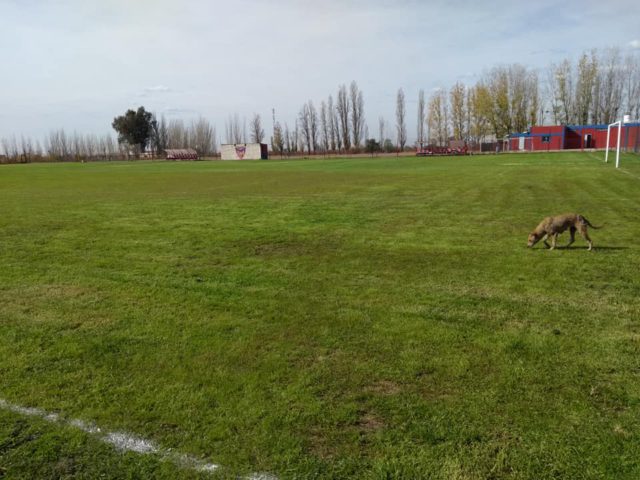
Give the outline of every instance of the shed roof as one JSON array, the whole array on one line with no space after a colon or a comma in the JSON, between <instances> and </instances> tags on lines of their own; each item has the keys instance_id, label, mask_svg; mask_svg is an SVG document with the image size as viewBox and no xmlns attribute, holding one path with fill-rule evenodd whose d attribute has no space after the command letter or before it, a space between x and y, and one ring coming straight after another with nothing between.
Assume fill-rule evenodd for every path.
<instances>
[{"instance_id":1,"label":"shed roof","mask_svg":"<svg viewBox=\"0 0 640 480\"><path fill-rule=\"evenodd\" d=\"M165 149L167 159L197 159L198 155L197 150L188 148L190 149Z\"/></svg>"}]
</instances>

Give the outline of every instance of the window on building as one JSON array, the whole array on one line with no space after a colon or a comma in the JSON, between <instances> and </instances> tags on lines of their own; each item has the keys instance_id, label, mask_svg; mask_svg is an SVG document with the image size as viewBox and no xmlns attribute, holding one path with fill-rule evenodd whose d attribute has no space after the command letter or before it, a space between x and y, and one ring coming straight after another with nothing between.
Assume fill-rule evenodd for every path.
<instances>
[{"instance_id":1,"label":"window on building","mask_svg":"<svg viewBox=\"0 0 640 480\"><path fill-rule=\"evenodd\" d=\"M549 135L545 135L543 136L542 137L542 143L549 143L550 141L550 137Z\"/></svg>"}]
</instances>

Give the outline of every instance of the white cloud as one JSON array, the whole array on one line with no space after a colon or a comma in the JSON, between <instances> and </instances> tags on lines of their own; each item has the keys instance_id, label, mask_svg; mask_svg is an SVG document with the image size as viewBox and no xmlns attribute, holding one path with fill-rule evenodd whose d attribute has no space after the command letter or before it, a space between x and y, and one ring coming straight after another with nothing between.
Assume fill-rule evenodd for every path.
<instances>
[{"instance_id":1,"label":"white cloud","mask_svg":"<svg viewBox=\"0 0 640 480\"><path fill-rule=\"evenodd\" d=\"M632 41L628 44L630 48L636 49L640 49L640 40L638 39Z\"/></svg>"}]
</instances>

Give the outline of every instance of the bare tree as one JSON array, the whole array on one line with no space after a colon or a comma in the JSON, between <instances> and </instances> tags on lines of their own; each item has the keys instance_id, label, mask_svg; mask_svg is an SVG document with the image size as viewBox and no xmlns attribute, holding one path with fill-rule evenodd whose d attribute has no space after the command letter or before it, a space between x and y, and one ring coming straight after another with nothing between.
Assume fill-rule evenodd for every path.
<instances>
[{"instance_id":1,"label":"bare tree","mask_svg":"<svg viewBox=\"0 0 640 480\"><path fill-rule=\"evenodd\" d=\"M36 140L35 146L34 149L34 154L37 159L40 160L43 158L43 149L39 140Z\"/></svg>"},{"instance_id":2,"label":"bare tree","mask_svg":"<svg viewBox=\"0 0 640 480\"><path fill-rule=\"evenodd\" d=\"M300 125L298 124L298 120L297 118L293 125L293 130L291 130L291 144L292 152L296 153L300 151Z\"/></svg>"},{"instance_id":3,"label":"bare tree","mask_svg":"<svg viewBox=\"0 0 640 480\"><path fill-rule=\"evenodd\" d=\"M60 161L65 161L69 160L70 151L69 150L69 143L64 129L60 129L58 130L54 130L49 133L47 144L47 155L52 159Z\"/></svg>"},{"instance_id":4,"label":"bare tree","mask_svg":"<svg viewBox=\"0 0 640 480\"><path fill-rule=\"evenodd\" d=\"M30 163L33 159L34 153L34 149L32 141L30 137L26 137L23 135L21 135L20 148L20 153L21 161L25 163Z\"/></svg>"},{"instance_id":5,"label":"bare tree","mask_svg":"<svg viewBox=\"0 0 640 480\"><path fill-rule=\"evenodd\" d=\"M397 144L400 151L403 151L407 140L406 123L406 119L405 96L404 92L402 88L400 88L397 93L396 104L396 118L397 140Z\"/></svg>"},{"instance_id":6,"label":"bare tree","mask_svg":"<svg viewBox=\"0 0 640 480\"><path fill-rule=\"evenodd\" d=\"M306 102L300 110L298 118L303 139L306 146L310 155L312 146L311 134L310 117L309 106Z\"/></svg>"},{"instance_id":7,"label":"bare tree","mask_svg":"<svg viewBox=\"0 0 640 480\"><path fill-rule=\"evenodd\" d=\"M336 151L337 145L337 137L339 136L338 131L338 127L336 115L333 102L333 99L331 95L329 95L327 103L327 113L329 128L329 134L330 142L329 151Z\"/></svg>"},{"instance_id":8,"label":"bare tree","mask_svg":"<svg viewBox=\"0 0 640 480\"><path fill-rule=\"evenodd\" d=\"M196 122L192 122L188 136L189 142L188 147L196 150L200 156L208 156L216 153L217 147L215 127L212 126L209 121L202 117L200 117Z\"/></svg>"},{"instance_id":9,"label":"bare tree","mask_svg":"<svg viewBox=\"0 0 640 480\"><path fill-rule=\"evenodd\" d=\"M290 130L287 123L285 121L284 136L284 140L286 151L289 156L292 152L292 139Z\"/></svg>"},{"instance_id":10,"label":"bare tree","mask_svg":"<svg viewBox=\"0 0 640 480\"><path fill-rule=\"evenodd\" d=\"M157 143L157 147L161 154L167 149L169 144L168 127L166 119L162 114L159 124L157 133L158 133Z\"/></svg>"},{"instance_id":11,"label":"bare tree","mask_svg":"<svg viewBox=\"0 0 640 480\"><path fill-rule=\"evenodd\" d=\"M252 143L262 143L264 138L264 131L262 127L262 124L260 115L256 113L252 118L250 125L250 135Z\"/></svg>"},{"instance_id":12,"label":"bare tree","mask_svg":"<svg viewBox=\"0 0 640 480\"><path fill-rule=\"evenodd\" d=\"M48 157L55 160L62 161L63 159L62 148L58 130L52 130L49 134L47 145L47 153Z\"/></svg>"},{"instance_id":13,"label":"bare tree","mask_svg":"<svg viewBox=\"0 0 640 480\"><path fill-rule=\"evenodd\" d=\"M335 146L334 150L339 152L342 150L343 144L342 145L343 136L341 132L341 128L340 115L338 111L337 105L332 111L332 116L333 118Z\"/></svg>"},{"instance_id":14,"label":"bare tree","mask_svg":"<svg viewBox=\"0 0 640 480\"><path fill-rule=\"evenodd\" d=\"M626 99L625 104L626 113L632 116L633 120L640 120L640 56L629 54L625 57L623 73L624 77L624 86Z\"/></svg>"},{"instance_id":15,"label":"bare tree","mask_svg":"<svg viewBox=\"0 0 640 480\"><path fill-rule=\"evenodd\" d=\"M232 144L245 143L245 138L246 138L243 134L243 127L241 126L239 117L237 113L229 116L227 122L225 126L226 142Z\"/></svg>"},{"instance_id":16,"label":"bare tree","mask_svg":"<svg viewBox=\"0 0 640 480\"><path fill-rule=\"evenodd\" d=\"M353 145L355 149L359 149L361 145L364 121L364 101L362 91L360 91L355 81L352 81L350 85L350 94L351 116L351 124L353 135Z\"/></svg>"},{"instance_id":17,"label":"bare tree","mask_svg":"<svg viewBox=\"0 0 640 480\"><path fill-rule=\"evenodd\" d=\"M577 123L587 124L592 113L594 100L593 96L595 84L597 79L598 63L595 51L591 51L591 55L583 54L578 61L577 72L577 79L575 89L574 107L575 113L573 120Z\"/></svg>"},{"instance_id":18,"label":"bare tree","mask_svg":"<svg viewBox=\"0 0 640 480\"><path fill-rule=\"evenodd\" d=\"M336 106L342 137L342 143L346 151L349 151L351 147L351 143L349 122L350 112L350 105L346 86L344 85L339 87Z\"/></svg>"},{"instance_id":19,"label":"bare tree","mask_svg":"<svg viewBox=\"0 0 640 480\"><path fill-rule=\"evenodd\" d=\"M0 138L0 145L1 149L0 150L0 154L7 158L8 160L12 160L10 158L9 152L10 148L9 146L9 142L5 137L1 137L3 138Z\"/></svg>"},{"instance_id":20,"label":"bare tree","mask_svg":"<svg viewBox=\"0 0 640 480\"><path fill-rule=\"evenodd\" d=\"M534 69L527 74L527 96L528 118L528 126L531 127L537 125L538 123L542 104L541 103L539 93L539 85L540 83L538 75Z\"/></svg>"},{"instance_id":21,"label":"bare tree","mask_svg":"<svg viewBox=\"0 0 640 480\"><path fill-rule=\"evenodd\" d=\"M156 115L153 113L151 146L155 155L162 155L164 151L168 148L168 128L164 114L158 122Z\"/></svg>"},{"instance_id":22,"label":"bare tree","mask_svg":"<svg viewBox=\"0 0 640 480\"><path fill-rule=\"evenodd\" d=\"M318 136L319 130L318 117L317 112L312 101L309 99L308 106L310 116L309 118L310 122L311 136L312 147L314 152L318 149Z\"/></svg>"},{"instance_id":23,"label":"bare tree","mask_svg":"<svg viewBox=\"0 0 640 480\"><path fill-rule=\"evenodd\" d=\"M75 161L79 161L82 156L83 158L83 151L84 147L83 140L82 136L75 131L74 130L71 140L72 157L73 157Z\"/></svg>"},{"instance_id":24,"label":"bare tree","mask_svg":"<svg viewBox=\"0 0 640 480\"><path fill-rule=\"evenodd\" d=\"M272 150L276 153L282 156L284 151L285 145L285 140L282 129L280 123L276 121L274 124L274 134L272 140Z\"/></svg>"},{"instance_id":25,"label":"bare tree","mask_svg":"<svg viewBox=\"0 0 640 480\"><path fill-rule=\"evenodd\" d=\"M565 60L558 65L551 65L551 72L549 80L553 97L554 115L556 123L566 124L574 123L574 82L573 69L569 60Z\"/></svg>"},{"instance_id":26,"label":"bare tree","mask_svg":"<svg viewBox=\"0 0 640 480\"><path fill-rule=\"evenodd\" d=\"M247 124L246 117L243 117L242 131L241 142L238 143L246 143L248 138L247 131Z\"/></svg>"},{"instance_id":27,"label":"bare tree","mask_svg":"<svg viewBox=\"0 0 640 480\"><path fill-rule=\"evenodd\" d=\"M104 136L98 138L97 151L97 155L100 160L107 160L107 150L105 138Z\"/></svg>"},{"instance_id":28,"label":"bare tree","mask_svg":"<svg viewBox=\"0 0 640 480\"><path fill-rule=\"evenodd\" d=\"M1 143L4 154L10 162L18 162L20 155L20 151L15 135L10 138L2 138Z\"/></svg>"},{"instance_id":29,"label":"bare tree","mask_svg":"<svg viewBox=\"0 0 640 480\"><path fill-rule=\"evenodd\" d=\"M116 158L117 154L117 150L116 143L113 137L109 134L108 133L105 137L105 147L106 151L107 159L111 159Z\"/></svg>"},{"instance_id":30,"label":"bare tree","mask_svg":"<svg viewBox=\"0 0 640 480\"><path fill-rule=\"evenodd\" d=\"M183 121L180 119L173 119L169 121L167 128L167 140L168 148L176 149L177 148L188 148L188 144L185 146L185 140L188 140L188 134Z\"/></svg>"},{"instance_id":31,"label":"bare tree","mask_svg":"<svg viewBox=\"0 0 640 480\"><path fill-rule=\"evenodd\" d=\"M317 149L318 121L317 113L312 101L310 100L304 104L299 113L299 123L301 130L303 143L306 147L309 154Z\"/></svg>"},{"instance_id":32,"label":"bare tree","mask_svg":"<svg viewBox=\"0 0 640 480\"><path fill-rule=\"evenodd\" d=\"M532 80L537 83L537 77L534 73L530 73L523 65L515 64L510 66L507 72L508 76L509 114L511 129L509 133L512 131L523 132L527 130L530 125L530 118L536 119L537 111L537 87L532 89ZM534 113L530 112L533 107Z\"/></svg>"},{"instance_id":33,"label":"bare tree","mask_svg":"<svg viewBox=\"0 0 640 480\"><path fill-rule=\"evenodd\" d=\"M17 141L15 135L13 135L10 141L9 156L9 157L14 159L14 161L18 161L20 157L20 149Z\"/></svg>"},{"instance_id":34,"label":"bare tree","mask_svg":"<svg viewBox=\"0 0 640 480\"><path fill-rule=\"evenodd\" d=\"M306 146L305 140L306 140L304 135L302 134L299 122L297 120L295 124L294 137L296 141L296 150L299 152L304 153L305 146Z\"/></svg>"},{"instance_id":35,"label":"bare tree","mask_svg":"<svg viewBox=\"0 0 640 480\"><path fill-rule=\"evenodd\" d=\"M609 124L617 120L622 107L623 95L623 71L620 50L616 48L609 48L601 55L601 67L599 70L598 87L599 99L599 109L600 117L596 122Z\"/></svg>"},{"instance_id":36,"label":"bare tree","mask_svg":"<svg viewBox=\"0 0 640 480\"><path fill-rule=\"evenodd\" d=\"M425 111L425 94L423 89L420 89L418 97L417 116L417 142L419 145L423 145L425 141L425 120L426 116Z\"/></svg>"},{"instance_id":37,"label":"bare tree","mask_svg":"<svg viewBox=\"0 0 640 480\"><path fill-rule=\"evenodd\" d=\"M384 143L385 138L384 134L385 130L385 121L384 119L381 115L378 120L379 128L379 143L381 147Z\"/></svg>"},{"instance_id":38,"label":"bare tree","mask_svg":"<svg viewBox=\"0 0 640 480\"><path fill-rule=\"evenodd\" d=\"M85 151L87 159L91 160L96 158L98 155L98 145L99 141L96 135L87 135L85 138Z\"/></svg>"},{"instance_id":39,"label":"bare tree","mask_svg":"<svg viewBox=\"0 0 640 480\"><path fill-rule=\"evenodd\" d=\"M328 118L330 115L327 114L327 106L325 102L326 101L322 101L320 111L320 126L321 130L320 141L322 150L326 153L329 149L330 139L329 119Z\"/></svg>"}]
</instances>

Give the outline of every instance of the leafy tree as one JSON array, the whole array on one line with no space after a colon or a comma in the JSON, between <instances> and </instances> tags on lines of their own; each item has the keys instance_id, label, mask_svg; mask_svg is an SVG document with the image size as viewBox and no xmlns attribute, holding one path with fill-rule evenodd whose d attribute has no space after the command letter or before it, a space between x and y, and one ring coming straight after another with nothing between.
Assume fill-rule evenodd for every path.
<instances>
[{"instance_id":1,"label":"leafy tree","mask_svg":"<svg viewBox=\"0 0 640 480\"><path fill-rule=\"evenodd\" d=\"M389 153L395 152L396 148L394 144L391 140L391 139L388 138L384 140L383 147L384 152Z\"/></svg>"},{"instance_id":2,"label":"leafy tree","mask_svg":"<svg viewBox=\"0 0 640 480\"><path fill-rule=\"evenodd\" d=\"M365 151L373 156L374 153L381 151L381 147L379 142L372 138L365 140Z\"/></svg>"},{"instance_id":3,"label":"leafy tree","mask_svg":"<svg viewBox=\"0 0 640 480\"><path fill-rule=\"evenodd\" d=\"M468 133L465 131L466 95L466 88L464 84L458 81L450 90L451 123L453 128L453 136L455 140L467 140Z\"/></svg>"},{"instance_id":4,"label":"leafy tree","mask_svg":"<svg viewBox=\"0 0 640 480\"><path fill-rule=\"evenodd\" d=\"M136 111L132 110L128 110L124 115L114 118L112 125L114 129L118 132L118 142L121 144L125 143L140 150L138 152L144 152L153 134L157 123L152 113L147 111L142 106Z\"/></svg>"}]
</instances>

